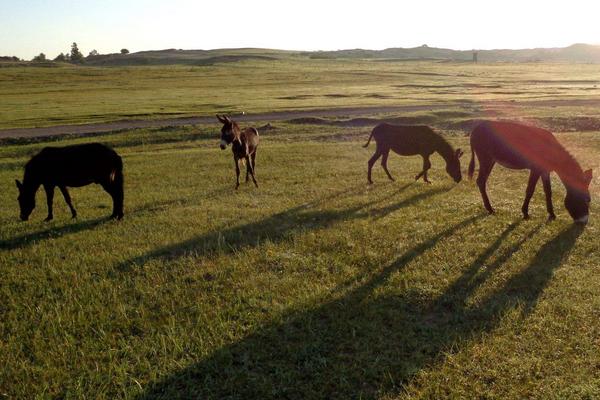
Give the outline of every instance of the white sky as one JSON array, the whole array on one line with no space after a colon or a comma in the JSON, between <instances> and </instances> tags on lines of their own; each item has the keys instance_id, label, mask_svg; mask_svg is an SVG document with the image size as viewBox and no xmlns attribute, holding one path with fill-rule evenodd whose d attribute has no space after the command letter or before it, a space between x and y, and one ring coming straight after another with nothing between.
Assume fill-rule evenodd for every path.
<instances>
[{"instance_id":1,"label":"white sky","mask_svg":"<svg viewBox=\"0 0 600 400\"><path fill-rule=\"evenodd\" d=\"M74 40L85 55L94 48L102 53L115 52L124 47L132 51L169 48L202 49L229 47L258 47L300 50L359 48L380 49L391 47L412 47L422 45L460 49L561 47L576 43L600 44L600 1L546 1L530 0L478 1L458 0L384 1L376 0L355 2L315 0L293 1L238 0L214 1L171 0L167 2L152 0L107 0L103 1L81 0L0 0L0 55L15 55L28 59L41 52L50 57L68 50Z\"/></svg>"}]
</instances>

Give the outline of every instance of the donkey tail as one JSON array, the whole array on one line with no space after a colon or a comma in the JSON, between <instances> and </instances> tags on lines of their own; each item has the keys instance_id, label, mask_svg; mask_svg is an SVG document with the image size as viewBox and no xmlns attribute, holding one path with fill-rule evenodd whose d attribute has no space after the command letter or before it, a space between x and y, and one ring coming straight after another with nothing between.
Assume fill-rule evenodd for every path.
<instances>
[{"instance_id":1,"label":"donkey tail","mask_svg":"<svg viewBox=\"0 0 600 400\"><path fill-rule=\"evenodd\" d=\"M377 128L374 128L371 133L366 144L362 146L365 148L367 148L368 147L373 136L375 132L375 129Z\"/></svg>"},{"instance_id":2,"label":"donkey tail","mask_svg":"<svg viewBox=\"0 0 600 400\"><path fill-rule=\"evenodd\" d=\"M472 144L471 147L471 158L468 169L468 175L469 179L472 179L473 177L475 166L475 156Z\"/></svg>"}]
</instances>

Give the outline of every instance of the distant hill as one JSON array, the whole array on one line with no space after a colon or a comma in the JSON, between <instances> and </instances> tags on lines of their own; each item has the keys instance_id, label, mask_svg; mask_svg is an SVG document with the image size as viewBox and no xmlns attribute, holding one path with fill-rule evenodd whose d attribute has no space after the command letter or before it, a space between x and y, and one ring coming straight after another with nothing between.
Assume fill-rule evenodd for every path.
<instances>
[{"instance_id":1,"label":"distant hill","mask_svg":"<svg viewBox=\"0 0 600 400\"><path fill-rule=\"evenodd\" d=\"M589 63L600 63L600 46L583 44L575 44L564 48L543 48L511 50L507 49L489 50L477 50L478 61L483 62L566 62ZM466 51L429 47L425 45L414 48L390 48L382 50L366 50L362 49L308 52L302 53L312 58L326 58L330 59L349 58L363 58L389 60L431 59L457 61L471 61L473 57L473 50Z\"/></svg>"},{"instance_id":2,"label":"distant hill","mask_svg":"<svg viewBox=\"0 0 600 400\"><path fill-rule=\"evenodd\" d=\"M409 48L390 48L382 50L352 49L329 51L293 51L253 48L222 49L206 50L189 50L173 49L146 51L127 54L118 53L92 56L85 57L85 65L96 66L162 65L212 65L218 63L227 63L248 60L271 60L295 58L314 59L366 59L383 62L414 60L431 60L465 62L472 61L474 50L457 50L431 47L424 45L419 47ZM479 62L557 62L580 63L600 63L600 45L575 44L564 48L553 48L476 50ZM39 63L15 61L10 57L0 57L0 66L8 66L17 63L28 65L43 66ZM55 66L54 62L47 62L45 66Z\"/></svg>"},{"instance_id":3,"label":"distant hill","mask_svg":"<svg viewBox=\"0 0 600 400\"><path fill-rule=\"evenodd\" d=\"M285 57L298 52L278 50L247 48L242 48L238 49L193 50L172 49L149 51L144 51L127 54L119 54L121 53L103 55L91 56L86 57L86 64L97 66L152 65L164 65L173 64L196 65L211 65L217 63L235 62L245 60L273 60Z\"/></svg>"}]
</instances>

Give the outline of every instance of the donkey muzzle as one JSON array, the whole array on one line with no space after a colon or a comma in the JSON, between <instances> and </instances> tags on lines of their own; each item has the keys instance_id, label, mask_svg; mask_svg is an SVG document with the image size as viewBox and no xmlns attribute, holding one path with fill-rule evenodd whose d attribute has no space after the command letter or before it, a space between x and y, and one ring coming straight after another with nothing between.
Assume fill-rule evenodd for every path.
<instances>
[{"instance_id":1,"label":"donkey muzzle","mask_svg":"<svg viewBox=\"0 0 600 400\"><path fill-rule=\"evenodd\" d=\"M220 148L223 150L225 150L227 146L227 142L225 140L221 140L220 144Z\"/></svg>"}]
</instances>

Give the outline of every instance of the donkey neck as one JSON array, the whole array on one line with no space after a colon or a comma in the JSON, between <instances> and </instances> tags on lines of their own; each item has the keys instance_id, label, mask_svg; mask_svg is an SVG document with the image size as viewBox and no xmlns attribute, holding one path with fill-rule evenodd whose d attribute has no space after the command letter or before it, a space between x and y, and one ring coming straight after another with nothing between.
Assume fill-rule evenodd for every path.
<instances>
[{"instance_id":1,"label":"donkey neck","mask_svg":"<svg viewBox=\"0 0 600 400\"><path fill-rule=\"evenodd\" d=\"M434 151L438 153L442 157L443 157L447 164L450 161L454 155L454 151L452 147L445 139L440 136L436 134L433 140L433 147Z\"/></svg>"},{"instance_id":2,"label":"donkey neck","mask_svg":"<svg viewBox=\"0 0 600 400\"><path fill-rule=\"evenodd\" d=\"M569 190L571 189L584 190L586 185L583 182L583 171L581 167L571 154L564 149L561 148L562 151L558 154L556 154L552 161L552 168L557 174L564 185Z\"/></svg>"},{"instance_id":3,"label":"donkey neck","mask_svg":"<svg viewBox=\"0 0 600 400\"><path fill-rule=\"evenodd\" d=\"M232 126L231 131L233 134L233 142L236 143L243 144L244 140L244 136L239 126L234 122Z\"/></svg>"},{"instance_id":4,"label":"donkey neck","mask_svg":"<svg viewBox=\"0 0 600 400\"><path fill-rule=\"evenodd\" d=\"M38 158L34 158L26 164L25 169L23 180L23 185L28 188L35 190L41 185L42 181L41 177L42 169L38 164Z\"/></svg>"}]
</instances>

